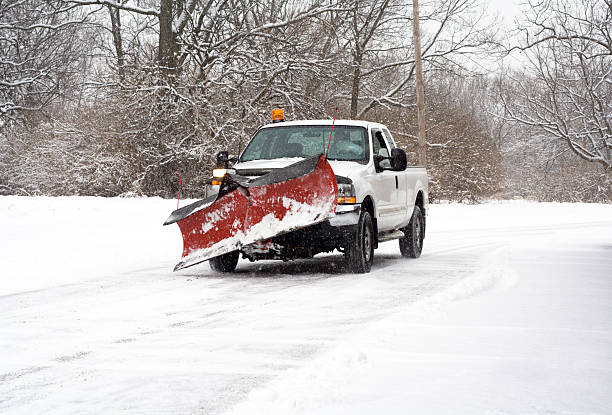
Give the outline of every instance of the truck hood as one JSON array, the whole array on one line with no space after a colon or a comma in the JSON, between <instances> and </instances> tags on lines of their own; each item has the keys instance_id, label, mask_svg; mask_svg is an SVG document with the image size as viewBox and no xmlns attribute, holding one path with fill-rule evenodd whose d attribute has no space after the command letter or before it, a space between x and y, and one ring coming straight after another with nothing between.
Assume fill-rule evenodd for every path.
<instances>
[{"instance_id":1,"label":"truck hood","mask_svg":"<svg viewBox=\"0 0 612 415\"><path fill-rule=\"evenodd\" d=\"M304 160L303 158L279 158L275 159L269 159L255 160L237 163L233 167L240 174L246 176L258 176L266 173L269 171L286 167L299 161ZM357 162L351 161L345 161L329 160L330 164L333 170L335 175L347 177L355 180L358 175L366 166Z\"/></svg>"}]
</instances>

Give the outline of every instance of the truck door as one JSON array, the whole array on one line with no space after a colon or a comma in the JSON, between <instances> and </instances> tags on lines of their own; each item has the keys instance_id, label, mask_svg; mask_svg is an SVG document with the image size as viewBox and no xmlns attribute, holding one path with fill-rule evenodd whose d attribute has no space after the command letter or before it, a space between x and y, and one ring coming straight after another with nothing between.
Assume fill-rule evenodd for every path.
<instances>
[{"instance_id":1,"label":"truck door","mask_svg":"<svg viewBox=\"0 0 612 415\"><path fill-rule=\"evenodd\" d=\"M413 204L416 197L414 194L415 183L411 183L408 170L400 172L396 172L398 186L396 194L395 192L396 199L392 199L393 204L404 208L404 218L403 222L408 223L412 216ZM387 128L383 128L382 131L390 150L396 147L394 140Z\"/></svg>"},{"instance_id":2,"label":"truck door","mask_svg":"<svg viewBox=\"0 0 612 415\"><path fill-rule=\"evenodd\" d=\"M373 187L378 203L377 207L378 215L378 224L379 232L396 228L404 219L406 207L405 206L405 200L401 204L400 185L400 177L403 172L396 172L389 170L373 173L372 182ZM381 130L374 128L372 131L372 142L373 154L377 154L388 158L390 154L390 147L388 146ZM390 167L390 163L387 159L381 162L381 167Z\"/></svg>"}]
</instances>

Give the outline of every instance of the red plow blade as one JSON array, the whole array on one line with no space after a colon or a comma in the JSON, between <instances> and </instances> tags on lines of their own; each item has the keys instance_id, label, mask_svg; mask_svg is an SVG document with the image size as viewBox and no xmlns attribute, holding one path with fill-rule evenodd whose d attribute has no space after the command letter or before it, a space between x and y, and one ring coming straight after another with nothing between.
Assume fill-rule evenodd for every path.
<instances>
[{"instance_id":1,"label":"red plow blade","mask_svg":"<svg viewBox=\"0 0 612 415\"><path fill-rule=\"evenodd\" d=\"M282 234L310 226L325 220L334 214L337 202L337 184L333 170L323 155L301 161L252 180L236 175L227 175L224 179L218 195L184 207L173 212L164 224L177 223L183 236L183 248L182 261L175 266L175 271L239 249L244 246Z\"/></svg>"}]
</instances>

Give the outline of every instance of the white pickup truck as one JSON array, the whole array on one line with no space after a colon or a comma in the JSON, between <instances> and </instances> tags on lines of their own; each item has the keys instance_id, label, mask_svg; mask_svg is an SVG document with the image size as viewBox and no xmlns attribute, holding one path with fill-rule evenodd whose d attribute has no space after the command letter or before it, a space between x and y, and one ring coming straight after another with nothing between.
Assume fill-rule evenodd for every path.
<instances>
[{"instance_id":1,"label":"white pickup truck","mask_svg":"<svg viewBox=\"0 0 612 415\"><path fill-rule=\"evenodd\" d=\"M304 229L276 237L273 241L242 247L242 257L251 260L308 258L322 252L330 252L336 249L344 253L346 267L354 273L370 272L375 250L380 242L397 239L402 256L416 258L420 256L425 235L426 214L428 205L428 177L424 167L407 167L406 152L398 148L387 127L379 123L351 120L335 120L328 158L338 184L338 203L335 215L323 222ZM329 120L309 120L304 121L280 122L266 125L259 129L239 157L229 160L236 162L232 167L238 175L252 178L257 177L325 152L333 122ZM211 259L210 263L213 269L220 271L233 271L236 265L239 252L233 252ZM227 152L217 156L227 165ZM207 193L215 192L215 186L211 185Z\"/></svg>"}]
</instances>

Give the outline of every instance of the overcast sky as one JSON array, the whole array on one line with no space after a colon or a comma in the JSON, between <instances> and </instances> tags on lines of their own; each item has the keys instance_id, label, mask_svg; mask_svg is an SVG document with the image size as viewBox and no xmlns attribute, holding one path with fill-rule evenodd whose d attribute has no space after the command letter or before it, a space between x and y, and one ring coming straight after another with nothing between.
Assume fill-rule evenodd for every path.
<instances>
[{"instance_id":1,"label":"overcast sky","mask_svg":"<svg viewBox=\"0 0 612 415\"><path fill-rule=\"evenodd\" d=\"M498 12L500 17L503 18L505 24L509 27L513 25L514 18L518 16L518 12L520 8L520 0L486 0L488 1L491 12Z\"/></svg>"},{"instance_id":2,"label":"overcast sky","mask_svg":"<svg viewBox=\"0 0 612 415\"><path fill-rule=\"evenodd\" d=\"M520 17L522 8L521 4L525 0L485 0L488 5L490 13L498 13L500 21L504 25L506 30L511 31L516 28L515 19ZM503 66L519 67L524 66L526 61L525 57L521 52L515 51L503 59ZM484 66L488 67L495 68L502 62L496 58L489 62L485 59L480 63ZM518 41L516 33L515 31L513 37L514 41ZM506 33L506 35L510 35L510 33ZM501 33L503 37L503 32Z\"/></svg>"}]
</instances>

